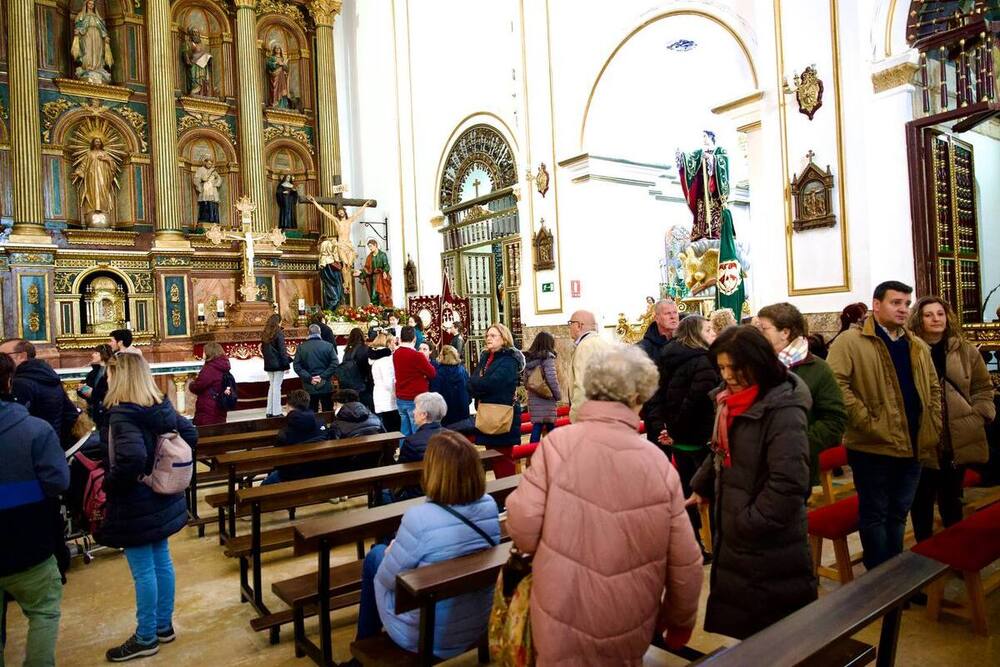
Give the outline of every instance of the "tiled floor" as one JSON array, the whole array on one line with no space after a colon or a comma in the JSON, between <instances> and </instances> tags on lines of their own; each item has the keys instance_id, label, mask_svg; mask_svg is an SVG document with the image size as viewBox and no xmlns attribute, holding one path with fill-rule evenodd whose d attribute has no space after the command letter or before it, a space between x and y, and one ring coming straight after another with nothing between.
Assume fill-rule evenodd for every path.
<instances>
[{"instance_id":1,"label":"tiled floor","mask_svg":"<svg viewBox=\"0 0 1000 667\"><path fill-rule=\"evenodd\" d=\"M266 635L253 632L248 625L254 614L248 605L239 603L238 563L223 556L212 526L201 540L194 529L186 529L170 540L177 574L176 642L162 647L160 654L139 664L235 666L252 665L311 665L310 660L294 658L290 628L283 632L281 644L270 646ZM104 664L104 650L125 639L134 629L133 589L125 561L118 552L104 550L88 565L75 561L64 595L58 664L83 667ZM1000 665L1000 593L987 599L993 636L983 639L972 634L967 623L953 617L936 624L925 619L922 607L904 613L897 665L906 666L939 667ZM269 591L271 582L315 569L315 558L292 558L286 552L266 555L264 573L266 601L276 607L282 606ZM349 659L348 645L353 636L356 611L344 610L334 614L335 659ZM16 605L11 605L7 665L20 665L24 648L25 623ZM696 630L690 646L708 652L733 641ZM364 505L362 498L338 505L326 504L298 512L300 517ZM678 666L684 662L664 653L647 664ZM867 642L878 643L878 624L858 635ZM448 663L456 665L476 665L474 651ZM343 562L355 557L353 548L345 548L334 554ZM708 570L707 566L700 613L708 593ZM241 522L237 529L245 533L249 525ZM279 523L284 517L278 512L271 520ZM315 621L308 626L315 633Z\"/></svg>"}]
</instances>

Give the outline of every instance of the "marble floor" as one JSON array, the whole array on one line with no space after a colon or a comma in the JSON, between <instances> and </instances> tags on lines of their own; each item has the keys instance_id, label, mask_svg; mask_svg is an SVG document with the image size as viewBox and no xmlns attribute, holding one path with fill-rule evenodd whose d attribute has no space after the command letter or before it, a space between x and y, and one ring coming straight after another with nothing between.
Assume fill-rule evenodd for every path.
<instances>
[{"instance_id":1,"label":"marble floor","mask_svg":"<svg viewBox=\"0 0 1000 667\"><path fill-rule=\"evenodd\" d=\"M273 666L312 665L308 659L295 659L288 626L279 645L269 645L267 635L253 632L248 624L254 614L249 606L239 602L237 561L224 557L212 526L201 540L194 529L187 528L170 540L177 576L177 601L174 621L178 640L162 647L158 655L141 661L148 665L235 666L264 665ZM104 664L104 650L126 639L134 629L133 587L124 558L115 550L103 550L87 565L75 558L64 595L57 664L83 667ZM948 616L940 624L927 621L920 606L904 613L897 665L931 667L1000 665L1000 592L987 599L992 636L987 639L973 635L967 622ZM295 558L282 552L265 555L264 577L266 602L274 608L283 608L270 591L271 582L315 569L314 557ZM335 657L338 661L348 660L357 608L336 612L333 617ZM22 664L26 624L15 604L9 609L7 665ZM707 652L734 641L697 630L691 641L691 647ZM365 506L362 497L339 504L326 504L299 511L299 517ZM684 661L664 653L647 660L648 665L682 665ZM878 623L859 634L860 639L877 644L879 628ZM475 651L448 662L452 665L477 665ZM353 546L335 552L335 561L345 562L355 557ZM708 590L708 566L699 613L703 616ZM277 512L269 520L277 524L287 517ZM306 627L314 635L318 629L315 620ZM241 522L237 530L247 532L249 524ZM824 583L824 589L832 589L836 584ZM861 548L855 542L851 551Z\"/></svg>"}]
</instances>

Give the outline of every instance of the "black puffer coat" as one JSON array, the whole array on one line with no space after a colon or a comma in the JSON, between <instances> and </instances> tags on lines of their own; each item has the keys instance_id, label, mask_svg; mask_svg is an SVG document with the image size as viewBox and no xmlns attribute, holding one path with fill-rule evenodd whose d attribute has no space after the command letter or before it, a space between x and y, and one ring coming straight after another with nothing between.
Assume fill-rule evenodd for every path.
<instances>
[{"instance_id":1,"label":"black puffer coat","mask_svg":"<svg viewBox=\"0 0 1000 667\"><path fill-rule=\"evenodd\" d=\"M262 355L264 363L264 370L267 372L286 371L290 368L291 362L291 358L287 351L284 335L281 331L278 331L274 339L267 343L263 342L261 344Z\"/></svg>"},{"instance_id":2,"label":"black puffer coat","mask_svg":"<svg viewBox=\"0 0 1000 667\"><path fill-rule=\"evenodd\" d=\"M707 350L700 348L692 348L675 341L663 349L659 362L660 377L659 394L664 426L677 445L705 446L711 440L715 411L714 401L709 394L720 385L721 379L710 359Z\"/></svg>"},{"instance_id":3,"label":"black puffer coat","mask_svg":"<svg viewBox=\"0 0 1000 667\"><path fill-rule=\"evenodd\" d=\"M807 413L812 401L807 387L798 377L789 373L788 380L767 393L734 421L729 435L732 467L716 469L715 455L708 458L692 480L692 489L704 498L715 498L716 529L705 630L741 639L750 636L813 601L817 596L817 582L814 576L807 538L806 500L810 493Z\"/></svg>"},{"instance_id":4,"label":"black puffer coat","mask_svg":"<svg viewBox=\"0 0 1000 667\"><path fill-rule=\"evenodd\" d=\"M16 368L13 380L12 391L18 402L26 407L30 415L43 419L51 425L64 446L71 441L70 431L80 413L64 391L60 377L48 363L40 359L28 359Z\"/></svg>"},{"instance_id":5,"label":"black puffer coat","mask_svg":"<svg viewBox=\"0 0 1000 667\"><path fill-rule=\"evenodd\" d=\"M665 417L663 413L662 382L660 387L648 401L643 405L640 416L644 421L646 428L646 438L656 445L660 431L665 427ZM653 363L658 365L664 350L671 345L672 339L660 333L657 324L654 320L648 327L642 340L636 345L644 351Z\"/></svg>"},{"instance_id":6,"label":"black puffer coat","mask_svg":"<svg viewBox=\"0 0 1000 667\"><path fill-rule=\"evenodd\" d=\"M105 461L106 472L105 487L107 495L106 518L95 536L98 542L107 546L119 548L146 545L166 538L180 531L187 522L187 510L184 494L167 495L157 494L148 486L138 481L139 477L152 471L157 435L176 430L190 446L195 447L197 442L197 431L187 419L177 413L167 398L160 403L147 408L127 402L110 408L110 461Z\"/></svg>"}]
</instances>

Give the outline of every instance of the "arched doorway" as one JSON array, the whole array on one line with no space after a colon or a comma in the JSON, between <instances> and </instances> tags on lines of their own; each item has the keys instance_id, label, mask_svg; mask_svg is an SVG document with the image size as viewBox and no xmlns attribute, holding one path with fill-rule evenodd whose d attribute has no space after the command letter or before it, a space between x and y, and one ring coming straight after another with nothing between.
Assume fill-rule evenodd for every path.
<instances>
[{"instance_id":1,"label":"arched doorway","mask_svg":"<svg viewBox=\"0 0 1000 667\"><path fill-rule=\"evenodd\" d=\"M470 299L470 322L462 323L471 347L471 358L478 357L486 330L492 322L500 322L511 328L516 346L521 344L521 321L519 295L521 279L521 247L520 226L514 189L517 179L516 161L509 144L499 131L487 124L477 124L467 129L454 141L445 160L440 179L439 206L445 217L445 225L439 230L443 239L442 272L449 280L455 292Z\"/></svg>"}]
</instances>

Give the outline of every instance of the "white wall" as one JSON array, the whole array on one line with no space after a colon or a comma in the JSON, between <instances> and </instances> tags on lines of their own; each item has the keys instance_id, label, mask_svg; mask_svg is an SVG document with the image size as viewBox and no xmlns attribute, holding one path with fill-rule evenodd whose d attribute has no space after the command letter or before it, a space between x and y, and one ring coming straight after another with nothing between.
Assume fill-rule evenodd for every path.
<instances>
[{"instance_id":1,"label":"white wall","mask_svg":"<svg viewBox=\"0 0 1000 667\"><path fill-rule=\"evenodd\" d=\"M911 116L911 89L903 87L876 97L870 80L873 68L883 67L884 0L838 1L842 99L835 99L829 0L782 0L785 76L815 63L825 84L824 105L811 122L798 113L794 97L787 97L788 176L800 171L806 150L815 150L819 164L833 166L838 189L846 186L847 217L850 290L789 298L778 104L779 86L772 0L623 0L612 4L598 0L347 0L338 27L338 80L345 179L354 193L379 198L380 207L370 218L390 217L396 297L402 299L402 267L407 253L419 264L423 293L439 293L441 240L429 222L438 207L437 183L443 155L462 128L480 120L490 123L511 141L521 174L545 161L553 180L544 199L525 183L520 204L523 247L522 319L527 326L563 323L568 313L586 303L613 321L619 311L634 316L657 287L664 232L683 209L649 195L649 167L613 167L600 156L671 166L675 146L689 151L701 142L695 130L712 121L710 107L753 91L747 62L731 31L751 54L763 97L755 106L761 127L749 134L751 209L737 231L752 247L751 299L754 306L788 299L807 312L840 310L848 301L869 300L873 284L886 278L914 279L903 126ZM797 288L818 288L843 282L838 228L793 235ZM542 217L557 236L559 268L532 281L529 238ZM714 124L737 169L742 160L732 119L717 117ZM677 37L704 42L689 54L670 54L665 45ZM835 109L840 104L844 170L840 165ZM583 299L570 298L569 281L582 280ZM539 282L557 281L557 293L539 295ZM680 196L677 184L656 188L669 197ZM627 183L630 170L645 174ZM586 175L612 178L572 180Z\"/></svg>"}]
</instances>

